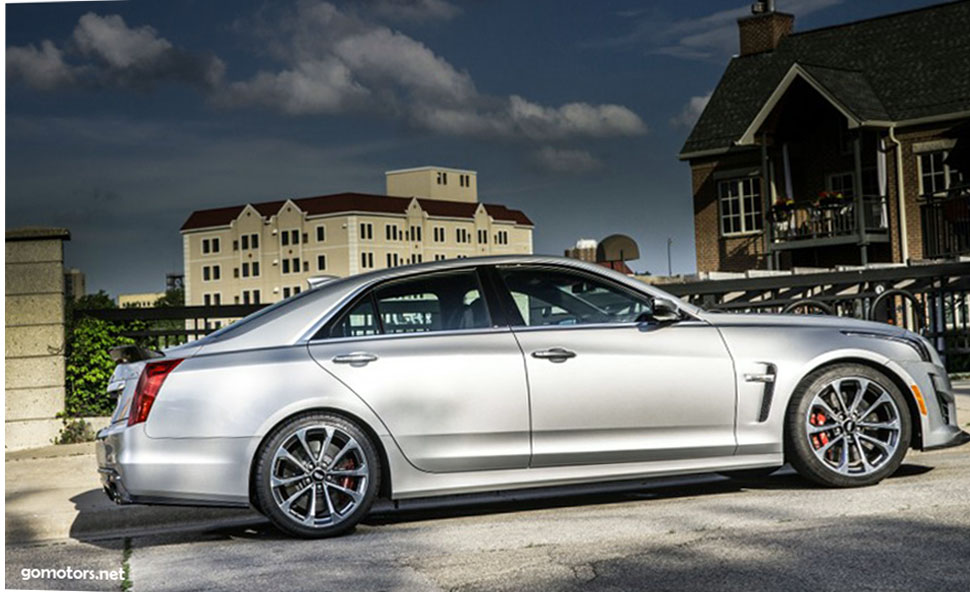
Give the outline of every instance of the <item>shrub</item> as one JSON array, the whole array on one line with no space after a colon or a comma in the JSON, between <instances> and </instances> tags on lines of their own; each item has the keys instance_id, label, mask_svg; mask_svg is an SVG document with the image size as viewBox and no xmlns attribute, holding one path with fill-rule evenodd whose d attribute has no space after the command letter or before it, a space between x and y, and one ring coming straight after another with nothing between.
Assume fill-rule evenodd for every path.
<instances>
[{"instance_id":1,"label":"shrub","mask_svg":"<svg viewBox=\"0 0 970 592\"><path fill-rule=\"evenodd\" d=\"M90 424L80 417L70 418L64 417L64 426L60 431L54 443L57 444L69 444L94 441L96 435Z\"/></svg>"},{"instance_id":2,"label":"shrub","mask_svg":"<svg viewBox=\"0 0 970 592\"><path fill-rule=\"evenodd\" d=\"M66 367L67 394L65 404L65 415L74 417L83 416L110 415L113 410L113 402L107 395L106 388L116 365L108 353L108 349L115 345L135 343L133 339L121 335L122 328L118 325L89 317L81 317L73 322L68 338L69 349Z\"/></svg>"}]
</instances>

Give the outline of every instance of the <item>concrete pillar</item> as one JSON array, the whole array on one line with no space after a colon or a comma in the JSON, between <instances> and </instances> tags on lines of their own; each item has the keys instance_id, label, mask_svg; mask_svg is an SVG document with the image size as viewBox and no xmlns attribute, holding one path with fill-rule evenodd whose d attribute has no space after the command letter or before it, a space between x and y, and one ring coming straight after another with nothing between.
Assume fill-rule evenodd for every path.
<instances>
[{"instance_id":1,"label":"concrete pillar","mask_svg":"<svg viewBox=\"0 0 970 592\"><path fill-rule=\"evenodd\" d=\"M10 450L50 445L63 424L54 416L65 408L65 286L63 262L63 241L71 239L68 230L60 228L23 228L6 231L5 292L5 449Z\"/></svg>"}]
</instances>

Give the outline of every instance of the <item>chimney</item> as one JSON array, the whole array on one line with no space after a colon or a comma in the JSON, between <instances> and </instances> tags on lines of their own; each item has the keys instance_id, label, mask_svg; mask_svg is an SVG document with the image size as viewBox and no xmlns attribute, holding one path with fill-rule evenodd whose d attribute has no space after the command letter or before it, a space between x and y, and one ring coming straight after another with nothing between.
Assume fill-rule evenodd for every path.
<instances>
[{"instance_id":1,"label":"chimney","mask_svg":"<svg viewBox=\"0 0 970 592\"><path fill-rule=\"evenodd\" d=\"M794 15L774 11L774 0L756 1L751 7L752 15L738 20L740 39L740 55L744 56L771 51L777 48L783 38L792 32L793 27Z\"/></svg>"}]
</instances>

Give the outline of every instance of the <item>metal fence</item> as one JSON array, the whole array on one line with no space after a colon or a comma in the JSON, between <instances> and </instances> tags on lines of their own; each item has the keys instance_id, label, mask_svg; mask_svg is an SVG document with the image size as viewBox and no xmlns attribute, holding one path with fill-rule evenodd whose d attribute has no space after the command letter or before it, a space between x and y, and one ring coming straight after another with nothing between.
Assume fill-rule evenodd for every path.
<instances>
[{"instance_id":1,"label":"metal fence","mask_svg":"<svg viewBox=\"0 0 970 592\"><path fill-rule=\"evenodd\" d=\"M970 371L970 264L961 262L830 272L781 275L765 277L705 281L658 285L663 289L705 309L732 312L829 314L896 324L919 333L930 339L947 362L950 371Z\"/></svg>"},{"instance_id":2,"label":"metal fence","mask_svg":"<svg viewBox=\"0 0 970 592\"><path fill-rule=\"evenodd\" d=\"M970 187L965 187L943 198L930 197L920 204L924 256L932 258L941 257L951 257L963 254L970 254Z\"/></svg>"}]
</instances>

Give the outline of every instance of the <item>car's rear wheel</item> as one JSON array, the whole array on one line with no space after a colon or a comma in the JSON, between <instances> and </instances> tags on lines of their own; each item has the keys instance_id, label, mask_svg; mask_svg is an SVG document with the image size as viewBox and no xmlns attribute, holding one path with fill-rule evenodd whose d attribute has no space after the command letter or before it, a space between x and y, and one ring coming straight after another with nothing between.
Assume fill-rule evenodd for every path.
<instances>
[{"instance_id":1,"label":"car's rear wheel","mask_svg":"<svg viewBox=\"0 0 970 592\"><path fill-rule=\"evenodd\" d=\"M910 446L911 420L906 402L898 387L885 375L867 366L847 363L824 368L807 376L796 390L788 409L786 419L786 455L788 460L801 475L822 485L836 487L855 487L875 484L896 471Z\"/></svg>"},{"instance_id":2,"label":"car's rear wheel","mask_svg":"<svg viewBox=\"0 0 970 592\"><path fill-rule=\"evenodd\" d=\"M354 423L340 416L327 413L312 413L291 418L276 428L260 449L254 477L254 490L258 507L280 529L294 535L311 538L321 538L339 535L354 527L367 513L379 490L380 458L366 433Z\"/></svg>"}]
</instances>

